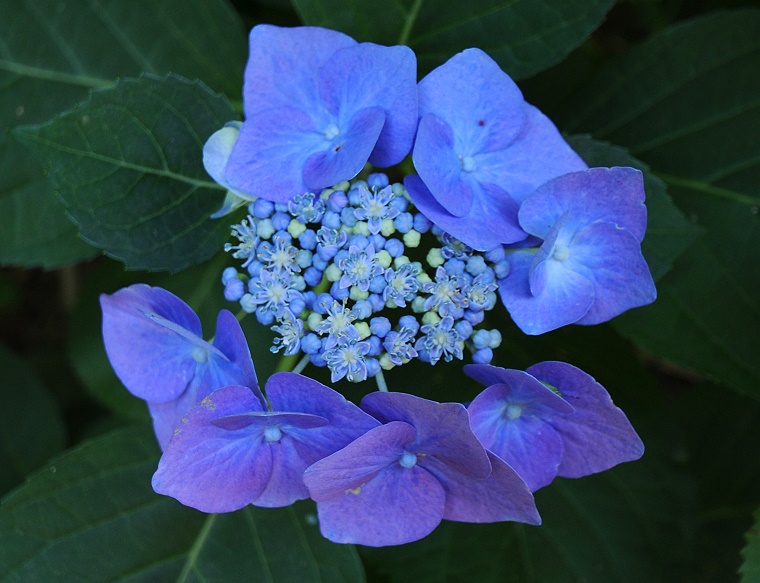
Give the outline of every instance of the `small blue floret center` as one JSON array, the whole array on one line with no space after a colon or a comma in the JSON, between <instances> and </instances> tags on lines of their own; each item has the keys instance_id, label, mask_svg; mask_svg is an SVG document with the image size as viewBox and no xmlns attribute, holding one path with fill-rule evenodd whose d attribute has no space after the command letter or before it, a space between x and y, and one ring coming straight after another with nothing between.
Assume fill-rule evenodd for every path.
<instances>
[{"instance_id":1,"label":"small blue floret center","mask_svg":"<svg viewBox=\"0 0 760 583\"><path fill-rule=\"evenodd\" d=\"M407 452L405 451L401 457L399 461L400 465L406 468L411 468L415 466L417 462L417 455L413 453Z\"/></svg>"}]
</instances>

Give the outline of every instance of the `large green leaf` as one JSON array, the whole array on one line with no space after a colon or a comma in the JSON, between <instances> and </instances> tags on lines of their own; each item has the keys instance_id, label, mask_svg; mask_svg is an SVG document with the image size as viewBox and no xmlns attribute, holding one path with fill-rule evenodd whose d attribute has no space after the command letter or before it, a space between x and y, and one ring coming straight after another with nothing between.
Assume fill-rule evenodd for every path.
<instances>
[{"instance_id":1,"label":"large green leaf","mask_svg":"<svg viewBox=\"0 0 760 583\"><path fill-rule=\"evenodd\" d=\"M53 455L63 449L65 442L65 430L62 419L55 402L30 368L21 359L0 345L0 395L3 405L0 409L0 495L19 483L23 477L43 464Z\"/></svg>"},{"instance_id":2,"label":"large green leaf","mask_svg":"<svg viewBox=\"0 0 760 583\"><path fill-rule=\"evenodd\" d=\"M740 569L740 573L742 577L741 583L757 583L760 579L760 507L754 512L754 524L746 534L747 543L742 552L742 556L744 561Z\"/></svg>"},{"instance_id":3,"label":"large green leaf","mask_svg":"<svg viewBox=\"0 0 760 583\"><path fill-rule=\"evenodd\" d=\"M669 192L688 218L706 230L706 235L677 261L674 270L658 284L660 298L651 306L620 317L617 328L647 350L748 393L760 396L760 299L756 291L760 288L760 145L752 128L760 127L760 10L746 10L710 14L666 30L607 67L565 108L563 128L590 132L596 137L622 144L635 156L644 160L669 187Z\"/></svg>"},{"instance_id":4,"label":"large green leaf","mask_svg":"<svg viewBox=\"0 0 760 583\"><path fill-rule=\"evenodd\" d=\"M320 537L310 504L281 509L249 509L223 516L204 515L151 491L150 478L160 455L153 437L148 429L126 428L86 443L56 459L0 502L0 580L4 583L38 581L116 581L136 583L150 581L230 581L259 580L273 583L346 581L351 583L364 581L361 566L352 546L332 544Z\"/></svg>"},{"instance_id":5,"label":"large green leaf","mask_svg":"<svg viewBox=\"0 0 760 583\"><path fill-rule=\"evenodd\" d=\"M190 78L200 78L213 88L237 96L240 91L246 48L245 37L239 18L225 0L168 0L157 3L147 0L133 0L129 2L74 0L63 3L52 0L27 0L0 3L0 116L0 128L11 128L21 123L41 123L86 98L89 88L111 86L118 77L135 76L143 71L158 73L176 72ZM0 215L5 219L0 233L0 263L50 267L85 259L99 252L76 237L76 228L65 216L64 207L54 194L37 161L14 142L6 131L0 131Z\"/></svg>"},{"instance_id":6,"label":"large green leaf","mask_svg":"<svg viewBox=\"0 0 760 583\"><path fill-rule=\"evenodd\" d=\"M326 540L320 535L314 505L306 502L279 509L263 509L250 506L232 514L210 515L177 581L181 583L242 580L233 577L234 573L243 574L245 580L273 583L360 583L365 580L363 568L355 549L349 545L337 545Z\"/></svg>"},{"instance_id":7,"label":"large green leaf","mask_svg":"<svg viewBox=\"0 0 760 583\"><path fill-rule=\"evenodd\" d=\"M435 581L439 583L462 583L472 581L484 583L576 581L605 583L662 582L670 581L667 575L682 558L682 538L677 530L684 506L679 500L680 481L652 463L645 469L643 460L599 475L572 481L560 479L536 494L536 502L543 520L542 526L532 527L514 523L479 525L445 522L428 538L399 548L361 551L369 565L387 577L391 583L412 583L422 581Z\"/></svg>"},{"instance_id":8,"label":"large green leaf","mask_svg":"<svg viewBox=\"0 0 760 583\"><path fill-rule=\"evenodd\" d=\"M360 40L389 44L407 44L416 51L420 72L424 74L465 48L476 46L486 51L514 78L523 78L540 71L559 61L583 41L600 23L614 2L610 0L478 0L467 2L452 0L292 0L304 22L341 30Z\"/></svg>"},{"instance_id":9,"label":"large green leaf","mask_svg":"<svg viewBox=\"0 0 760 583\"><path fill-rule=\"evenodd\" d=\"M165 581L179 573L204 520L204 515L183 507L173 500L158 496L150 489L150 476L156 465L158 450L148 430L125 429L84 445L50 462L48 466L30 478L26 484L3 499L0 508L0 582L50 581Z\"/></svg>"},{"instance_id":10,"label":"large green leaf","mask_svg":"<svg viewBox=\"0 0 760 583\"><path fill-rule=\"evenodd\" d=\"M225 191L207 176L201 162L203 144L210 134L234 116L228 101L199 82L191 82L173 75L163 78L145 75L139 78L122 80L112 89L94 91L87 102L46 124L16 128L15 134L38 155L83 237L133 269L178 270L207 259L220 249L229 235L229 227L224 221L213 221L208 217L221 203Z\"/></svg>"}]
</instances>

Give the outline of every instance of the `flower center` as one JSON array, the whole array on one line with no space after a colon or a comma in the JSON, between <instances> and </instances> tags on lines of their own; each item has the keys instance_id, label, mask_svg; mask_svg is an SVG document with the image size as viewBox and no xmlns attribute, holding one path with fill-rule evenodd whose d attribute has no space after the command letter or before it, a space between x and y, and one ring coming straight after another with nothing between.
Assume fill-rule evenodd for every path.
<instances>
[{"instance_id":1,"label":"flower center","mask_svg":"<svg viewBox=\"0 0 760 583\"><path fill-rule=\"evenodd\" d=\"M406 451L405 450L399 461L400 465L406 468L411 468L415 466L417 462L417 455Z\"/></svg>"},{"instance_id":2,"label":"flower center","mask_svg":"<svg viewBox=\"0 0 760 583\"><path fill-rule=\"evenodd\" d=\"M264 432L264 436L267 442L276 442L280 440L282 436L281 430L276 426L269 426L271 427L266 427Z\"/></svg>"},{"instance_id":3,"label":"flower center","mask_svg":"<svg viewBox=\"0 0 760 583\"><path fill-rule=\"evenodd\" d=\"M461 164L463 172L474 172L477 168L477 163L473 157L469 156L460 157Z\"/></svg>"},{"instance_id":4,"label":"flower center","mask_svg":"<svg viewBox=\"0 0 760 583\"><path fill-rule=\"evenodd\" d=\"M206 363L208 360L208 351L202 347L197 346L193 348L191 355L192 357L197 363L202 364Z\"/></svg>"},{"instance_id":5,"label":"flower center","mask_svg":"<svg viewBox=\"0 0 760 583\"><path fill-rule=\"evenodd\" d=\"M522 413L522 406L518 405L511 404L506 407L505 414L508 419L512 420L516 419L520 417Z\"/></svg>"},{"instance_id":6,"label":"flower center","mask_svg":"<svg viewBox=\"0 0 760 583\"><path fill-rule=\"evenodd\" d=\"M328 140L332 140L340 135L340 131L338 127L334 124L329 124L324 131L324 135Z\"/></svg>"},{"instance_id":7,"label":"flower center","mask_svg":"<svg viewBox=\"0 0 760 583\"><path fill-rule=\"evenodd\" d=\"M567 260L570 254L569 249L563 246L557 246L553 253L553 258L558 261L563 261Z\"/></svg>"}]
</instances>

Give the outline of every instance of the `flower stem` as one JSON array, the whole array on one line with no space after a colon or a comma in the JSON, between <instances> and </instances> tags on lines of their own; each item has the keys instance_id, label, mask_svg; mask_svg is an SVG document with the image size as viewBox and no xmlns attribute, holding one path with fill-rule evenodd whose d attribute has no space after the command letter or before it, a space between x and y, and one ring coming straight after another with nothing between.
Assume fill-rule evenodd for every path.
<instances>
[{"instance_id":1,"label":"flower stem","mask_svg":"<svg viewBox=\"0 0 760 583\"><path fill-rule=\"evenodd\" d=\"M302 372L305 368L309 362L309 355L304 355L302 358L296 365L292 370L292 372L298 374Z\"/></svg>"},{"instance_id":2,"label":"flower stem","mask_svg":"<svg viewBox=\"0 0 760 583\"><path fill-rule=\"evenodd\" d=\"M387 386L382 370L379 370L375 376L376 381L378 388L379 392L388 392Z\"/></svg>"}]
</instances>

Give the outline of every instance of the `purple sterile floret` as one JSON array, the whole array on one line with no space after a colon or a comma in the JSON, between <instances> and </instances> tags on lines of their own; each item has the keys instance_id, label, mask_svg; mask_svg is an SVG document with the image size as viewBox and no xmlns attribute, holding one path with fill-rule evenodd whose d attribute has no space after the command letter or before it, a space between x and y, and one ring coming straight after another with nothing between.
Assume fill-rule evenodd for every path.
<instances>
[{"instance_id":1,"label":"purple sterile floret","mask_svg":"<svg viewBox=\"0 0 760 583\"><path fill-rule=\"evenodd\" d=\"M226 167L226 178L231 186L277 202L285 202L297 195L321 189L354 177L368 161L377 166L389 166L400 162L410 150L417 122L416 59L410 48L400 46L386 47L369 43L359 43L340 32L314 27L281 28L269 25L258 25L250 33L250 56L245 74L244 93L245 120Z\"/></svg>"},{"instance_id":2,"label":"purple sterile floret","mask_svg":"<svg viewBox=\"0 0 760 583\"><path fill-rule=\"evenodd\" d=\"M629 309L650 303L656 299L656 289L640 245L647 224L642 173L632 168L595 168L559 177L540 187L524 201L519 214L521 225L532 235L545 239L538 249L520 249L511 251L508 256L510 269L506 277L499 281L501 298L516 324L527 334L539 334L572 323L590 325L606 321Z\"/></svg>"},{"instance_id":3,"label":"purple sterile floret","mask_svg":"<svg viewBox=\"0 0 760 583\"><path fill-rule=\"evenodd\" d=\"M451 403L442 404L403 393L373 393L363 398L362 408L384 423L361 436L345 448L319 461L305 470L304 479L312 498L316 501L322 535L333 541L378 546L401 544L420 539L428 534L444 519L472 522L487 522L514 520L536 524L540 522L533 499L526 485L508 465L494 457L495 464L470 430L467 413L462 405Z\"/></svg>"},{"instance_id":4,"label":"purple sterile floret","mask_svg":"<svg viewBox=\"0 0 760 583\"><path fill-rule=\"evenodd\" d=\"M485 251L503 243L514 243L527 237L517 220L518 204L538 186L550 179L569 172L585 169L586 165L564 140L550 120L534 107L525 102L519 89L488 55L479 49L466 49L430 73L419 83L419 111L420 121L413 152L413 161L419 176L406 177L405 185L416 207L434 223L470 247Z\"/></svg>"},{"instance_id":5,"label":"purple sterile floret","mask_svg":"<svg viewBox=\"0 0 760 583\"><path fill-rule=\"evenodd\" d=\"M528 367L527 372L542 382L557 388L565 400L575 408L573 415L556 418L552 425L563 438L564 454L558 470L559 477L575 478L603 471L621 463L638 459L644 454L644 445L622 410L615 405L606 389L591 376L573 365L556 361L547 361Z\"/></svg>"},{"instance_id":6,"label":"purple sterile floret","mask_svg":"<svg viewBox=\"0 0 760 583\"><path fill-rule=\"evenodd\" d=\"M643 445L622 411L615 407L605 389L584 372L569 364L558 362L544 362L533 366L525 372L486 365L467 365L464 372L487 387L467 406L472 430L485 448L505 461L521 476L533 491L550 484L556 475L574 478L606 470L620 463L637 459L643 454Z\"/></svg>"},{"instance_id":7,"label":"purple sterile floret","mask_svg":"<svg viewBox=\"0 0 760 583\"><path fill-rule=\"evenodd\" d=\"M166 290L142 284L135 284L109 295L100 295L100 301L103 313L103 337L107 354L116 374L131 393L148 402L157 438L162 448L166 446L181 417L194 405L211 392L226 385L245 383L256 397L263 402L247 343L238 322L230 312L223 310L219 313L213 344L203 341L200 320L187 304Z\"/></svg>"},{"instance_id":8,"label":"purple sterile floret","mask_svg":"<svg viewBox=\"0 0 760 583\"><path fill-rule=\"evenodd\" d=\"M303 472L310 465L344 447L369 430L379 425L377 421L346 400L339 394L315 381L294 373L277 373L268 380L266 390L273 411L267 411L248 388L241 386L230 386L217 390L192 409L164 452L152 482L155 491L175 498L184 504L206 512L230 512L250 504L266 507L282 507L309 496L303 481Z\"/></svg>"}]
</instances>

